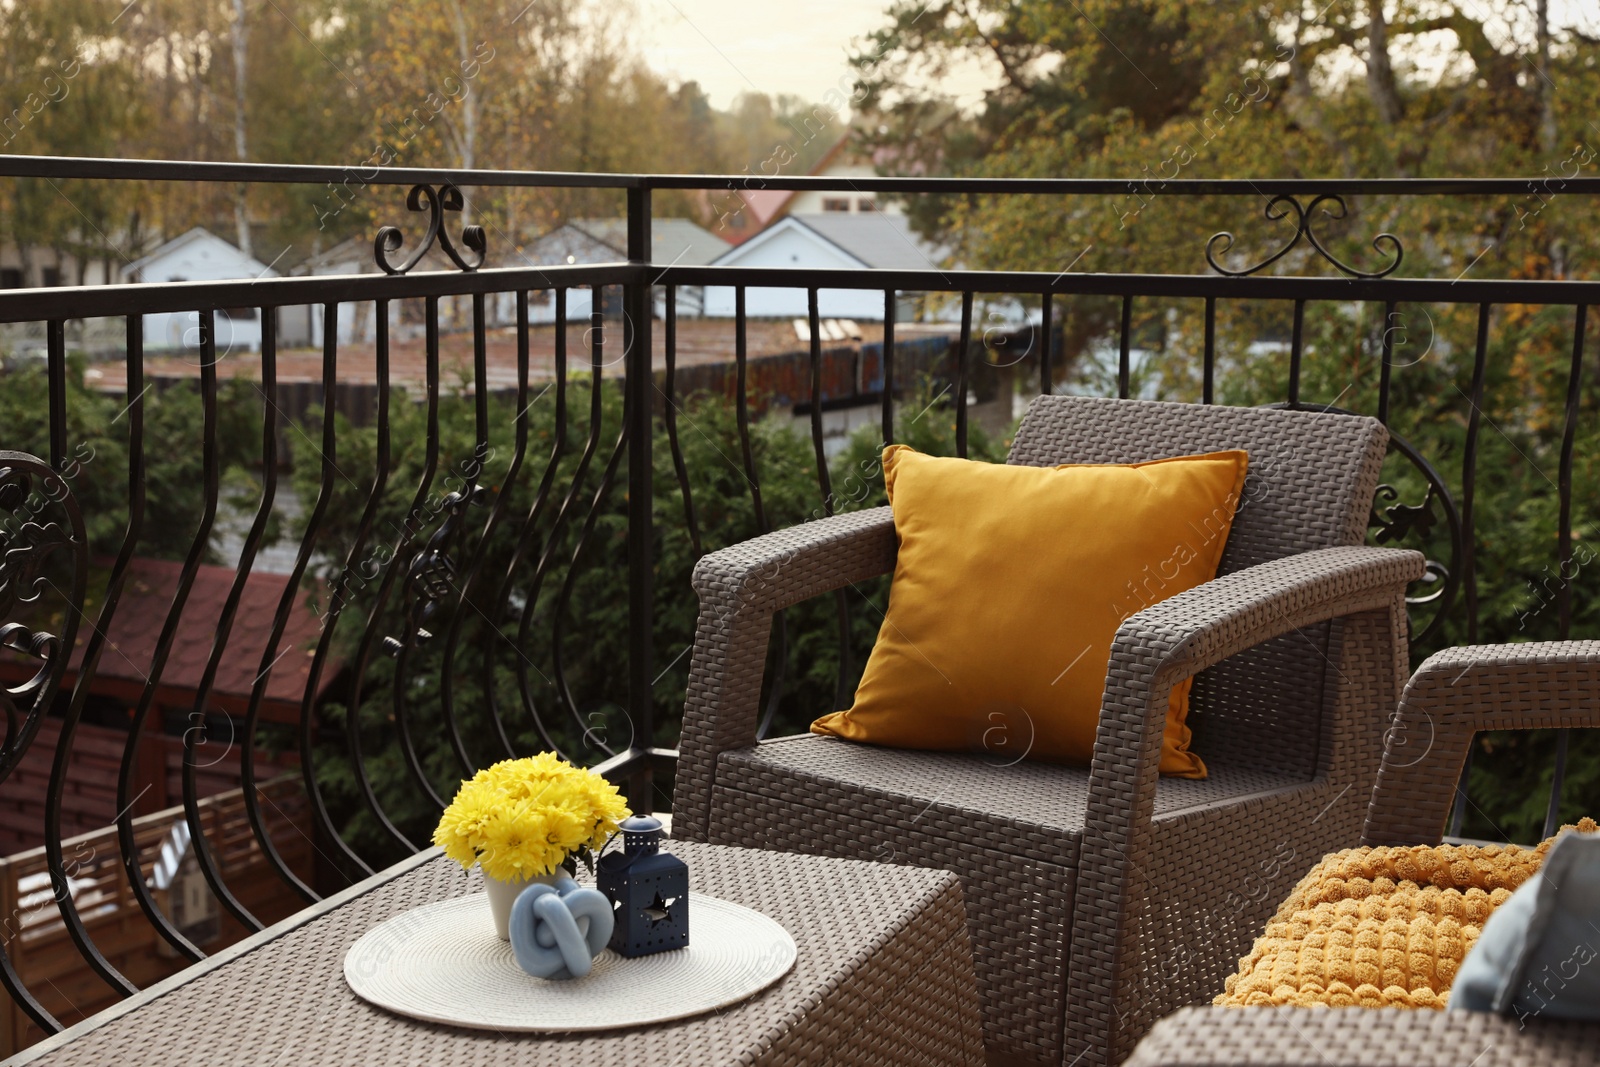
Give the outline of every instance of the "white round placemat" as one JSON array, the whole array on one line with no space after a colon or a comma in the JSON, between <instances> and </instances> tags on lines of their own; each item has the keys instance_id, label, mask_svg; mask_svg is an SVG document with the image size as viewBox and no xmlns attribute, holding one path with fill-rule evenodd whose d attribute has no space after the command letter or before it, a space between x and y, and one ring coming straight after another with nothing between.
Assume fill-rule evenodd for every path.
<instances>
[{"instance_id":1,"label":"white round placemat","mask_svg":"<svg viewBox=\"0 0 1600 1067\"><path fill-rule=\"evenodd\" d=\"M776 921L738 904L690 893L690 942L687 948L629 959L605 949L586 978L557 981L535 978L518 967L510 944L495 936L485 894L453 898L420 906L383 922L360 938L347 952L344 968L346 981L357 995L380 1007L424 1021L505 1032L556 1032L609 1030L653 1024L692 1016L740 1002L778 980L792 968L798 951L792 938Z\"/></svg>"}]
</instances>

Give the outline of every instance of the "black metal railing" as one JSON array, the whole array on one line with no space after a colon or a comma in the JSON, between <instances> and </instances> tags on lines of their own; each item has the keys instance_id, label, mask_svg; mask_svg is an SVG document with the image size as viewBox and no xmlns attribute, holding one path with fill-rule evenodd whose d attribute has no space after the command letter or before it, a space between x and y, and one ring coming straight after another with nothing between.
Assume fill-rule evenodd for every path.
<instances>
[{"instance_id":1,"label":"black metal railing","mask_svg":"<svg viewBox=\"0 0 1600 1067\"><path fill-rule=\"evenodd\" d=\"M856 404L875 404L881 443L899 439L931 407L966 456L976 441L967 396L998 372L1036 373L1037 391L1072 388L1097 355L1068 342L1067 320L1101 324L1106 382L1116 395L1245 401L1374 413L1396 431L1373 537L1431 552L1430 577L1416 592L1413 643L1479 639L1479 484L1497 309L1555 309L1566 335L1550 550L1556 637L1574 630L1574 450L1583 416L1587 307L1600 302L1600 282L1397 278L1405 234L1372 242L1386 259L1373 271L1350 266L1317 224L1346 216L1344 197L1513 196L1527 193L1525 180L1170 181L1150 195L1266 199L1269 220L1293 218L1294 235L1251 265L1222 261L1242 254L1224 234L1204 246L1211 275L746 268L655 263L651 244L652 191L740 189L749 178L347 168L0 157L0 177L122 181L357 183L407 194L426 231L409 249L400 229L375 233L372 274L0 291L0 323L44 323L43 459L0 454L0 503L18 520L6 529L3 587L24 619L0 632L0 645L43 666L10 692L14 705L0 780L22 759L40 723L57 714L61 722L43 827L54 894L77 949L119 995L136 987L101 953L81 916L60 849L74 733L107 696L100 685L132 570L154 535L147 518L154 499L190 490L192 525L165 611L136 621L156 633L123 716L127 732L114 794L125 873L136 901L163 940L190 960L205 952L153 898L132 835L143 782L140 739L181 699L184 758L180 790L198 865L220 906L245 930L264 925L232 894L201 826L197 769L227 722L238 750L246 814L263 854L288 888L303 900L425 845L426 812L437 812L455 778L534 745L560 750L624 783L636 808L664 802L693 595L670 560L692 560L726 539L833 512L870 496L835 485L823 415L840 391L831 389L819 293L849 289L883 295L881 339L850 350ZM451 229L469 187L615 189L625 203L628 261L601 265L481 267L493 250L481 228ZM778 487L754 384L746 296L757 288L806 293L803 385L787 400L803 412L813 483L801 501L790 480ZM859 605L842 591L821 615L779 614L763 733L779 724L786 700L815 661L819 617L831 631L831 699L847 703L861 661ZM684 392L678 293L692 288L732 288L732 343L727 419ZM1397 349L1407 308L1440 310L1437 322L1474 321L1469 384L1462 397L1404 397ZM255 761L262 748L296 750L322 857L318 872L297 871L282 859L258 795ZM763 184L784 189L1073 198L1127 193L1126 181L782 178ZM77 320L122 320L126 344L105 366L121 373L120 412L99 421L75 411L86 369L68 351L67 324ZM321 317L319 413L286 412L278 317L309 304ZM154 415L185 389L198 395L198 420L180 446L200 454L196 487L164 483L153 451ZM245 456L256 473L221 604L192 598L234 493L228 469ZM155 390L144 316L195 315L195 367ZM262 627L251 576L283 521L280 504L293 494L297 548ZM342 418L339 397L366 342L341 341L341 307L372 306L371 404ZM923 294L949 328L947 355L910 368L900 307L905 294ZM106 476L79 450L86 440L117 442L127 496L116 516L79 514L89 499L108 501ZM197 681L173 696L172 664L196 613L211 640ZM252 308L261 317L260 353L219 352L217 316ZM227 706L218 693L230 650L247 622L254 637L248 691ZM420 373L397 371L396 308L421 308ZM500 343L490 309L508 301L515 385L495 384L490 350ZM1336 343L1348 343L1360 382L1351 399L1321 393ZM1226 337L1279 336L1253 323L1264 308L1288 313L1287 335L1246 360ZM60 1027L21 974L0 968L10 994L41 1030ZM1442 421L1450 447L1433 454L1406 436L1422 407ZM712 496L691 449L715 453L736 491ZM268 715L275 681L294 669L293 723ZM976 336L975 302L1008 308L999 339ZM457 341L470 358L454 391L443 384L445 349ZM1555 825L1568 739L1557 749L1544 829ZM1152 385L1150 331L1164 330L1170 363ZM1265 276L1271 264L1335 268L1332 276ZM547 337L531 325L530 306L548 296L554 317ZM460 333L442 327L441 303L463 300ZM448 256L452 271L415 270L430 247ZM1600 195L1600 181L1571 179L1563 195ZM314 585L314 634L295 629ZM568 317L569 300L587 290L587 317ZM174 446L171 418L162 423L161 463Z\"/></svg>"}]
</instances>

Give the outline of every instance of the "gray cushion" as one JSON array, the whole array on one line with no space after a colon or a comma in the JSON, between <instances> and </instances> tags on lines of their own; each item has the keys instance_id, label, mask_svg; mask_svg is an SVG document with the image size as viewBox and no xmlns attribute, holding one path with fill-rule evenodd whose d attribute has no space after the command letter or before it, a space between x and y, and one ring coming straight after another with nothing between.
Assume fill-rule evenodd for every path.
<instances>
[{"instance_id":1,"label":"gray cushion","mask_svg":"<svg viewBox=\"0 0 1600 1067\"><path fill-rule=\"evenodd\" d=\"M1600 1021L1600 875L1600 834L1567 833L1557 839L1540 870L1491 915L1474 947L1463 962L1452 987L1448 1008L1513 1013L1523 1020L1536 1017Z\"/></svg>"}]
</instances>

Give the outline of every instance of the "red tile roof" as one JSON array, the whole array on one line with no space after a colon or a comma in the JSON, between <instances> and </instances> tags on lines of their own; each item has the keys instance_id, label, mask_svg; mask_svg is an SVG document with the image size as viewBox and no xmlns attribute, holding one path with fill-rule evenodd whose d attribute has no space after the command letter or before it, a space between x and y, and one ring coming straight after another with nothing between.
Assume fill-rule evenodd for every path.
<instances>
[{"instance_id":1,"label":"red tile roof","mask_svg":"<svg viewBox=\"0 0 1600 1067\"><path fill-rule=\"evenodd\" d=\"M94 692L134 701L145 684L161 629L165 623L182 570L181 562L136 558L130 564L122 596L100 655ZM222 611L235 579L234 568L201 564L185 602L174 641L158 687L157 701L168 706L192 705L214 645ZM248 576L212 689L211 708L240 715L246 711L288 575L257 572ZM300 595L295 597L266 687L262 716L270 721L297 721L320 629L319 620ZM81 627L65 685L75 677L89 632ZM325 691L342 664L332 653L321 674L319 689Z\"/></svg>"}]
</instances>

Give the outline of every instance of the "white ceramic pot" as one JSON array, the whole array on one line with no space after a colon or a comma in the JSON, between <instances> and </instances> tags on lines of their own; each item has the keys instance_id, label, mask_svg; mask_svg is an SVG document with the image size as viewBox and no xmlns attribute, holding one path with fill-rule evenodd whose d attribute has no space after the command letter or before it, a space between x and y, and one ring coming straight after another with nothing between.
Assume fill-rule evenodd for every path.
<instances>
[{"instance_id":1,"label":"white ceramic pot","mask_svg":"<svg viewBox=\"0 0 1600 1067\"><path fill-rule=\"evenodd\" d=\"M556 879L566 873L558 867L555 872L548 875L513 882L503 881L484 873L483 877L494 927L497 935L502 941L509 941L509 920L512 907L516 899L530 884L539 883L555 885Z\"/></svg>"}]
</instances>

